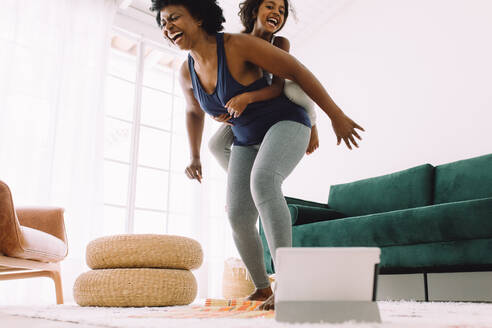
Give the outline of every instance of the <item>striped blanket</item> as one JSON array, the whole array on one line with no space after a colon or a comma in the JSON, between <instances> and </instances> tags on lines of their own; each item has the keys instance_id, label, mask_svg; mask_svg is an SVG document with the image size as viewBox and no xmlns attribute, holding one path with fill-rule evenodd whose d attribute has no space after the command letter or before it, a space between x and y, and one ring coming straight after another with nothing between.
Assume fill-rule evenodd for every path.
<instances>
[{"instance_id":1,"label":"striped blanket","mask_svg":"<svg viewBox=\"0 0 492 328\"><path fill-rule=\"evenodd\" d=\"M266 311L261 311L257 308L264 302L260 301L249 301L241 300L206 299L203 305L194 305L183 307L169 307L160 309L154 313L145 315L146 318L153 317L182 319L187 318L260 318L274 318L274 310ZM137 318L142 316L132 316L132 318Z\"/></svg>"}]
</instances>

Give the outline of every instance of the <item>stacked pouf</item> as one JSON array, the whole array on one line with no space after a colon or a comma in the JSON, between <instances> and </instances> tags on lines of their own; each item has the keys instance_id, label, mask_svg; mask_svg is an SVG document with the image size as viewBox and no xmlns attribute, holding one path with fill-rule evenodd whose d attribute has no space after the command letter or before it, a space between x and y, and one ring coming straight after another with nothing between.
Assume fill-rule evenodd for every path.
<instances>
[{"instance_id":1,"label":"stacked pouf","mask_svg":"<svg viewBox=\"0 0 492 328\"><path fill-rule=\"evenodd\" d=\"M197 295L197 285L195 277L190 270L199 268L203 260L203 254L201 246L197 241L186 237L169 235L157 235L153 234L137 235L119 235L99 238L89 243L87 247L86 256L87 264L92 270L82 274L77 279L74 286L74 299L80 306L131 307L184 305L191 304Z\"/></svg>"}]
</instances>

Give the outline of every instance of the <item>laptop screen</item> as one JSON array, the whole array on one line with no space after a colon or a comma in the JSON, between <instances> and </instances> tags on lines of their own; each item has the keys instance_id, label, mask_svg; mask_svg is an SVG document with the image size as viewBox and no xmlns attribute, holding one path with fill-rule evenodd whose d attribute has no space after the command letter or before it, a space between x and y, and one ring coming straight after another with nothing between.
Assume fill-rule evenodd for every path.
<instances>
[{"instance_id":1,"label":"laptop screen","mask_svg":"<svg viewBox=\"0 0 492 328\"><path fill-rule=\"evenodd\" d=\"M380 248L344 247L319 247L313 248L297 247L295 248L277 248L276 279L276 292L275 301L371 301L373 296L375 265L380 262Z\"/></svg>"}]
</instances>

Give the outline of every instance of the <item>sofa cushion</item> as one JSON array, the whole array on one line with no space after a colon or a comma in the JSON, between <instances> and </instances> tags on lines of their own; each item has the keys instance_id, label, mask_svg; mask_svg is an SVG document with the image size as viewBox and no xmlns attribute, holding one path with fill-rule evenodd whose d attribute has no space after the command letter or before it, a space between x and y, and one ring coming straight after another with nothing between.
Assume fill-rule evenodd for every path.
<instances>
[{"instance_id":1,"label":"sofa cushion","mask_svg":"<svg viewBox=\"0 0 492 328\"><path fill-rule=\"evenodd\" d=\"M381 248L381 254L380 273L405 273L426 272L481 271L487 267L489 272L492 265L492 258L490 251L492 248L492 238L481 239L450 241L434 243L427 243L412 245L385 247Z\"/></svg>"},{"instance_id":2,"label":"sofa cushion","mask_svg":"<svg viewBox=\"0 0 492 328\"><path fill-rule=\"evenodd\" d=\"M433 272L474 271L481 271L484 267L488 268L492 267L492 257L489 250L492 249L492 238L481 239L465 240L395 246L381 247L381 261L379 266L381 274L400 273ZM267 273L272 275L275 271L269 251L265 258L265 264L268 264L267 269Z\"/></svg>"},{"instance_id":3,"label":"sofa cushion","mask_svg":"<svg viewBox=\"0 0 492 328\"><path fill-rule=\"evenodd\" d=\"M389 212L334 220L293 227L293 243L294 247L344 246L353 246L382 247L464 240L492 238L492 198L464 201Z\"/></svg>"},{"instance_id":4,"label":"sofa cushion","mask_svg":"<svg viewBox=\"0 0 492 328\"><path fill-rule=\"evenodd\" d=\"M438 166L435 169L435 186L434 203L438 204L443 203L466 200L481 198L492 197L492 154L459 161Z\"/></svg>"},{"instance_id":5,"label":"sofa cushion","mask_svg":"<svg viewBox=\"0 0 492 328\"><path fill-rule=\"evenodd\" d=\"M62 260L66 257L68 249L67 248L67 244L58 238L39 230L33 229L28 227L20 226L21 234L20 238L21 240L19 246L10 250L6 255L13 257L31 260L35 260L45 262L58 262Z\"/></svg>"},{"instance_id":6,"label":"sofa cushion","mask_svg":"<svg viewBox=\"0 0 492 328\"><path fill-rule=\"evenodd\" d=\"M429 164L419 166L382 176L357 181L350 183L335 185L330 187L328 206L336 210L351 216L385 212L389 211L426 206L432 204L432 188L434 167Z\"/></svg>"},{"instance_id":7,"label":"sofa cushion","mask_svg":"<svg viewBox=\"0 0 492 328\"><path fill-rule=\"evenodd\" d=\"M292 205L290 204L288 205L291 216L292 221L292 225L299 225L312 223L317 222L330 220L342 218L346 217L346 215L332 209L309 206L299 205Z\"/></svg>"}]
</instances>

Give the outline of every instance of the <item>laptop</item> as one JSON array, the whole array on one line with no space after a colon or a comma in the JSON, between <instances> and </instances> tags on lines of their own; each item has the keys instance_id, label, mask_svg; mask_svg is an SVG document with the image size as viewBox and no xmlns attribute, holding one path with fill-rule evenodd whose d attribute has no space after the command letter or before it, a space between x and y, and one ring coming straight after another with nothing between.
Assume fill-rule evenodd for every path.
<instances>
[{"instance_id":1,"label":"laptop","mask_svg":"<svg viewBox=\"0 0 492 328\"><path fill-rule=\"evenodd\" d=\"M379 310L375 301L376 297L378 265L380 261L380 249L371 247L298 247L294 248L277 248L275 307L275 317L277 321L292 322L325 322L336 323L351 320L369 322L380 322Z\"/></svg>"}]
</instances>

